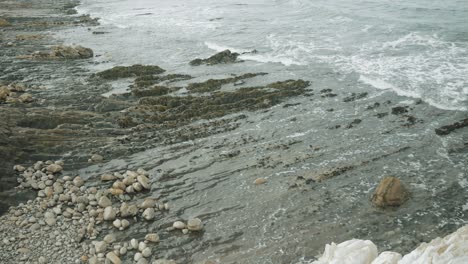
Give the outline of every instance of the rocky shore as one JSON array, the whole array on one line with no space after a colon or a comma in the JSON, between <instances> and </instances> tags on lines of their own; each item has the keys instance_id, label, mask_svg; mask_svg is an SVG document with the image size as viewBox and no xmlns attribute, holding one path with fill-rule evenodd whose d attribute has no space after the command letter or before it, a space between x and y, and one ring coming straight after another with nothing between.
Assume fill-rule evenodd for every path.
<instances>
[{"instance_id":1,"label":"rocky shore","mask_svg":"<svg viewBox=\"0 0 468 264\"><path fill-rule=\"evenodd\" d=\"M76 1L39 0L22 2L0 1L0 181L0 232L1 236L0 263L311 263L317 259L326 243L354 238L370 239L383 251L391 250L406 254L422 242L451 233L468 223L467 169L468 147L466 112L450 112L435 108L419 100L412 100L388 92L353 90L320 70L310 74L310 79L279 75L254 67L233 73L227 67L223 77L165 70L163 66L153 65L116 65L97 72L90 71L89 67L100 54L93 51L93 47L64 43L53 33L68 28L86 28L91 37L100 32L98 19L76 14ZM197 69L234 66L246 63L237 59L240 54L227 50L202 59L187 58L187 64ZM113 85L122 81L129 82L128 91L112 95Z\"/></svg>"}]
</instances>

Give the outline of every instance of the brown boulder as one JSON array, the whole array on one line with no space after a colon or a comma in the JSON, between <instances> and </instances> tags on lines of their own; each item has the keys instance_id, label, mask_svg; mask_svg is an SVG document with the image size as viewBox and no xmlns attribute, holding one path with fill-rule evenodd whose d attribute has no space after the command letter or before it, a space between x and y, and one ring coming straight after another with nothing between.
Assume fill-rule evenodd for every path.
<instances>
[{"instance_id":1,"label":"brown boulder","mask_svg":"<svg viewBox=\"0 0 468 264\"><path fill-rule=\"evenodd\" d=\"M379 207L398 206L402 205L409 197L409 193L399 179L395 177L384 177L381 181L377 187L373 195L372 196L371 200L374 205Z\"/></svg>"}]
</instances>

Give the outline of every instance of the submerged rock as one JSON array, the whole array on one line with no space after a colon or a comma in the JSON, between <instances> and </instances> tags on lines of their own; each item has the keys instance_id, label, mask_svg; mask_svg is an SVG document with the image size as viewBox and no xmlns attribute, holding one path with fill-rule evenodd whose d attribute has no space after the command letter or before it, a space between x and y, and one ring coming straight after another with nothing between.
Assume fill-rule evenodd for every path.
<instances>
[{"instance_id":1,"label":"submerged rock","mask_svg":"<svg viewBox=\"0 0 468 264\"><path fill-rule=\"evenodd\" d=\"M109 80L115 80L121 78L125 78L141 76L159 74L164 72L165 70L157 66L153 65L146 65L137 64L130 66L117 66L107 70L97 73L98 77Z\"/></svg>"},{"instance_id":2,"label":"submerged rock","mask_svg":"<svg viewBox=\"0 0 468 264\"><path fill-rule=\"evenodd\" d=\"M392 177L384 177L379 184L376 189L371 199L372 203L377 206L380 207L395 206L399 206L403 204L409 197L409 193L398 178Z\"/></svg>"},{"instance_id":3,"label":"submerged rock","mask_svg":"<svg viewBox=\"0 0 468 264\"><path fill-rule=\"evenodd\" d=\"M240 54L236 53L232 53L229 49L224 51L220 52L206 59L200 59L198 58L190 62L190 65L194 66L198 66L203 64L210 65L223 64L232 63L236 62L237 59Z\"/></svg>"}]
</instances>

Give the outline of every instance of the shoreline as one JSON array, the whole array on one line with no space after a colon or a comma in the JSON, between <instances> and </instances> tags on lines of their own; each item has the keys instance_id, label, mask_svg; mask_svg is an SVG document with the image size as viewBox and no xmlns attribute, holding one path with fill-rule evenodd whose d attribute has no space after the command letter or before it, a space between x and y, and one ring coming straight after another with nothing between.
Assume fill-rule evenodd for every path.
<instances>
[{"instance_id":1,"label":"shoreline","mask_svg":"<svg viewBox=\"0 0 468 264\"><path fill-rule=\"evenodd\" d=\"M301 114L301 106L308 102L338 98L342 105L333 106L337 110L318 112L324 115L338 111L351 112L349 104L368 100L361 108L372 106L378 110L362 110L362 116L351 116L349 120L320 120L315 122L326 128L325 133L344 133L349 140L367 144L358 137L365 130L366 121L386 110L387 114L377 119L381 124L389 122L391 127L382 127L383 132L394 136L429 122L430 138L438 128L447 138L449 160L455 164L449 173L459 173L460 181L465 177L457 167L467 154L463 136L463 112L453 115L418 101L408 107L395 103L383 103L385 96L370 100L367 92L348 94L311 87L304 80L269 82L263 87L236 92L236 84L264 78L262 73L252 76L239 75L219 81L204 81L193 84L192 76L160 73L161 77L138 75L129 93L104 98L100 95L110 90L109 81L84 69L91 59L75 60L17 60L16 56L32 54L36 51L49 52L52 45L61 45L60 40L51 38L43 33L58 28L96 25L96 21L86 16L67 16L78 2L60 1L64 8L57 8L57 2L43 1L13 8L8 13L20 12L24 17L6 17L12 26L2 28L2 47L7 53L0 63L8 66L3 72L2 84L23 83L26 91L17 94L31 93L32 101L0 104L0 120L11 120L8 124L0 123L0 134L1 156L12 158L0 160L5 206L16 205L0 218L3 225L2 234L16 230L18 234L9 237L2 248L0 259L6 263L41 262L43 257L48 264L61 259L67 249L67 263L89 262L95 256L101 260L106 258L104 252L93 252L95 241L104 241L107 233L117 235L117 242L107 242L106 253L113 252L127 262L134 257L122 254L121 249L132 250L130 239L144 240L147 234L159 233L159 244L146 240L153 254L149 258L174 259L179 263L217 263L233 263L238 260L248 263L266 263L270 254L275 263L296 262L300 256L311 262L323 249L323 245L335 239L342 241L351 237L375 238L379 248L401 248L402 253L408 252L421 242L453 232L468 219L461 215L459 224L451 223L431 231L438 221L430 220L419 237L403 236L407 230L420 231L401 215L409 214L423 204L422 191L414 187L420 180L411 175L404 179L416 195L400 210L379 211L371 207L365 191L374 188L382 175L360 178L366 186L354 185L346 179L392 164L397 164L405 157L424 151L427 143L440 144L431 138L420 144L404 139L395 146L348 161L328 164L335 154L343 152L344 147L323 141L325 135L320 135L309 144L302 138L317 132L318 128L314 126L302 133L278 130L279 137L273 127L268 125L271 116L294 124L298 118L305 122L311 118ZM57 160L64 172L52 173L51 186L57 182L70 192L70 200L61 201L58 193L51 194L55 204L43 205L50 198L43 187L15 195L18 178L25 173L12 172L13 165L22 164L31 174L52 172L43 163L34 169L35 161ZM140 205L139 211L130 221L130 227L123 232L116 231L114 221L103 221L105 207L96 206L103 194L110 198L117 212L122 213L122 201ZM151 183L151 190L135 194L121 193L107 183L101 182L102 175L110 174L114 181L122 181L141 168L137 176L146 175ZM462 204L464 187L453 184L447 190L457 192L458 198L452 198L449 193L440 203L451 210L443 220L454 218ZM170 228L174 222L200 218L204 226L203 232L192 230L186 234ZM62 236L64 247L53 245L56 255L47 254L47 247L33 247L48 234L52 242L54 236ZM156 220L146 220L142 203L151 196L155 201ZM349 228L341 223L362 218L381 217L376 221L385 221L385 214L391 219L384 224L375 221L351 224ZM353 206L341 203L349 196L341 188L358 191L360 201L353 199ZM194 105L189 111L166 105L159 98L161 92L173 105L186 104ZM185 92L176 85L189 83L186 93L191 101L180 101L175 95ZM352 218L327 224L328 219L347 211ZM283 256L277 255L278 248L296 248L295 243L303 246ZM96 227L82 236L82 228L96 222ZM295 236L303 234L313 239L293 242ZM89 162L94 154L100 154L105 160ZM310 170L310 161L326 165ZM257 236L265 240L266 248L258 245ZM440 119L433 123L428 120L432 113ZM155 114L163 104L166 115ZM436 169L446 163L439 162L431 168ZM459 199L456 205L448 206L453 199ZM43 5L47 7L38 11L33 7ZM261 257L250 249L264 253ZM25 202L38 196L34 203ZM392 100L399 100L398 95L392 95ZM211 104L223 100L230 103ZM41 87L42 80L50 87ZM82 183L75 176L80 176L86 183ZM247 94L245 100L235 101ZM273 94L269 89L281 90ZM290 211L293 220L287 220ZM424 221L424 211L422 217L416 221ZM203 92L210 92L205 99ZM304 226L301 231L295 225Z\"/></svg>"}]
</instances>

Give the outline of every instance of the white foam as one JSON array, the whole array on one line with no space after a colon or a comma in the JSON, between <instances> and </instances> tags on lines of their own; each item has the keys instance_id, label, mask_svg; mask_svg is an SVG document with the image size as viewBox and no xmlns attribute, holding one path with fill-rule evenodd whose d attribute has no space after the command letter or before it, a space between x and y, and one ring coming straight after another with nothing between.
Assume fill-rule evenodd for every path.
<instances>
[{"instance_id":1,"label":"white foam","mask_svg":"<svg viewBox=\"0 0 468 264\"><path fill-rule=\"evenodd\" d=\"M231 47L223 45L218 44L213 42L210 42L206 41L205 44L207 47L211 49L217 51L215 52L220 52L226 50L230 50L231 52L242 53L252 52L252 50L239 48Z\"/></svg>"}]
</instances>

